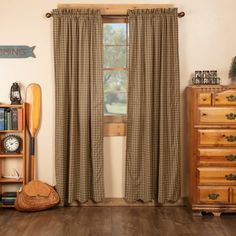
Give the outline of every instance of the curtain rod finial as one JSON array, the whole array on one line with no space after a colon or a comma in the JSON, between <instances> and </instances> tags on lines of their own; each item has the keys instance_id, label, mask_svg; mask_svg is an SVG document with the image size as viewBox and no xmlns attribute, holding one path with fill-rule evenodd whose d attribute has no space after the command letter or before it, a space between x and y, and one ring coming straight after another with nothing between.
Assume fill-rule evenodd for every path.
<instances>
[{"instance_id":1,"label":"curtain rod finial","mask_svg":"<svg viewBox=\"0 0 236 236\"><path fill-rule=\"evenodd\" d=\"M52 17L52 13L47 13L44 15L48 18Z\"/></svg>"},{"instance_id":2,"label":"curtain rod finial","mask_svg":"<svg viewBox=\"0 0 236 236\"><path fill-rule=\"evenodd\" d=\"M185 16L185 12L181 12L179 13L178 14L179 17L184 17Z\"/></svg>"}]
</instances>

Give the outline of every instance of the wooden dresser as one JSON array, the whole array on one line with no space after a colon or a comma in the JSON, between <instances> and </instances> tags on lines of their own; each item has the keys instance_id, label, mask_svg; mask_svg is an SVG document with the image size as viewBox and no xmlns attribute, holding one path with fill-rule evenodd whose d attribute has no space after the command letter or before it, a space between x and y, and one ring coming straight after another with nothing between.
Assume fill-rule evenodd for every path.
<instances>
[{"instance_id":1,"label":"wooden dresser","mask_svg":"<svg viewBox=\"0 0 236 236\"><path fill-rule=\"evenodd\" d=\"M211 212L215 215L219 215L223 212L236 212L236 86L192 86L187 88L188 118L188 131L189 135L188 142L189 153L188 157L189 165L190 186L189 203L194 214L200 214L203 212Z\"/></svg>"}]
</instances>

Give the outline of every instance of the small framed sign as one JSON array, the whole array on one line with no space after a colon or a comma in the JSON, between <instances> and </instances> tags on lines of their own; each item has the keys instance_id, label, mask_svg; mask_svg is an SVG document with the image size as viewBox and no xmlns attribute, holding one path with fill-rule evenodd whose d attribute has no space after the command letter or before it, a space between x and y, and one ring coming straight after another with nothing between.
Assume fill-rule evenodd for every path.
<instances>
[{"instance_id":1,"label":"small framed sign","mask_svg":"<svg viewBox=\"0 0 236 236\"><path fill-rule=\"evenodd\" d=\"M206 70L202 70L204 71L195 71L195 77L192 78L192 81L194 85L219 85L220 83L220 79L217 75L217 71L215 70L210 70L212 71Z\"/></svg>"},{"instance_id":2,"label":"small framed sign","mask_svg":"<svg viewBox=\"0 0 236 236\"><path fill-rule=\"evenodd\" d=\"M31 57L35 58L36 57L33 51L34 50L36 46L28 47L30 46L22 45L18 45L14 46L10 45L8 46L4 46L0 45L0 58L26 58Z\"/></svg>"}]
</instances>

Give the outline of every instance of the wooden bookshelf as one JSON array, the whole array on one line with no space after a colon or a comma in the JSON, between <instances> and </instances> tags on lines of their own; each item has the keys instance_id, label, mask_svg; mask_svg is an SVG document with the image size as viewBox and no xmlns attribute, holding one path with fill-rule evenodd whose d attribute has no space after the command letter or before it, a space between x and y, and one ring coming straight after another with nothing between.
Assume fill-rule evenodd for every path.
<instances>
[{"instance_id":1,"label":"wooden bookshelf","mask_svg":"<svg viewBox=\"0 0 236 236\"><path fill-rule=\"evenodd\" d=\"M21 139L21 149L20 151L16 153L12 152L6 152L6 151L1 143L0 148L0 194L2 194L8 186L12 186L11 189L15 187L15 192L16 191L25 184L26 184L26 129L25 114L26 104L24 103L20 105L2 104L0 104L0 108L10 109L15 108L17 109L17 112L19 112L18 108L22 109L20 114L22 114L20 118L17 115L17 123L19 118L22 120L22 124L20 128L21 129L0 130L0 142L2 143L4 138L12 134L20 137ZM21 169L16 171L18 171L21 175L21 179L13 178L7 178L1 177L7 174L5 173L10 170L4 170L5 164L4 166L4 162L8 162L10 160L12 161L8 163L8 166L15 161L20 161L21 163ZM0 207L14 207L14 205L5 205L0 202ZM4 120L5 118L5 113L4 115ZM4 128L6 127L4 123ZM19 128L19 124L18 122L18 126ZM3 187L4 185L4 189L3 191Z\"/></svg>"}]
</instances>

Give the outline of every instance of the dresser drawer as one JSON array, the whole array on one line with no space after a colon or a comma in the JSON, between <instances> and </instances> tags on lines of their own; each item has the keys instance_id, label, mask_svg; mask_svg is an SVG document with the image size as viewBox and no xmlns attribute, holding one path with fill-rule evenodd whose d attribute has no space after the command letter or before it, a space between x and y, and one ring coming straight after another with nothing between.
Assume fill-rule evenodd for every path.
<instances>
[{"instance_id":1,"label":"dresser drawer","mask_svg":"<svg viewBox=\"0 0 236 236\"><path fill-rule=\"evenodd\" d=\"M198 96L198 104L201 105L210 105L208 106L212 105L212 94L210 93L199 93Z\"/></svg>"},{"instance_id":2,"label":"dresser drawer","mask_svg":"<svg viewBox=\"0 0 236 236\"><path fill-rule=\"evenodd\" d=\"M206 166L213 165L227 165L236 166L236 147L235 149L229 148L230 149L218 148L213 148L209 149L203 148L199 148L198 151L198 160L200 165L208 165Z\"/></svg>"},{"instance_id":3,"label":"dresser drawer","mask_svg":"<svg viewBox=\"0 0 236 236\"><path fill-rule=\"evenodd\" d=\"M210 186L205 187L201 186L202 187L198 187L199 197L199 202L202 203L226 203L226 204L230 202L230 189L227 187L210 187Z\"/></svg>"},{"instance_id":4,"label":"dresser drawer","mask_svg":"<svg viewBox=\"0 0 236 236\"><path fill-rule=\"evenodd\" d=\"M236 124L236 108L226 107L227 108L211 107L199 107L198 110L198 115L199 123L218 124L216 123L225 124Z\"/></svg>"},{"instance_id":5,"label":"dresser drawer","mask_svg":"<svg viewBox=\"0 0 236 236\"><path fill-rule=\"evenodd\" d=\"M215 94L214 99L214 105L216 106L220 106L224 105L223 106L227 105L232 106L236 105L236 91L231 89L229 90L228 90L218 93Z\"/></svg>"},{"instance_id":6,"label":"dresser drawer","mask_svg":"<svg viewBox=\"0 0 236 236\"><path fill-rule=\"evenodd\" d=\"M227 130L225 129L220 129L208 130L199 129L201 130L197 130L198 141L198 145L201 146L236 146L236 129Z\"/></svg>"},{"instance_id":7,"label":"dresser drawer","mask_svg":"<svg viewBox=\"0 0 236 236\"><path fill-rule=\"evenodd\" d=\"M230 168L224 167L226 168L220 167L222 168L216 167L217 168L209 167L200 167L198 168L197 169L198 178L199 182L199 185L236 185L236 167L233 168L229 167Z\"/></svg>"}]
</instances>

